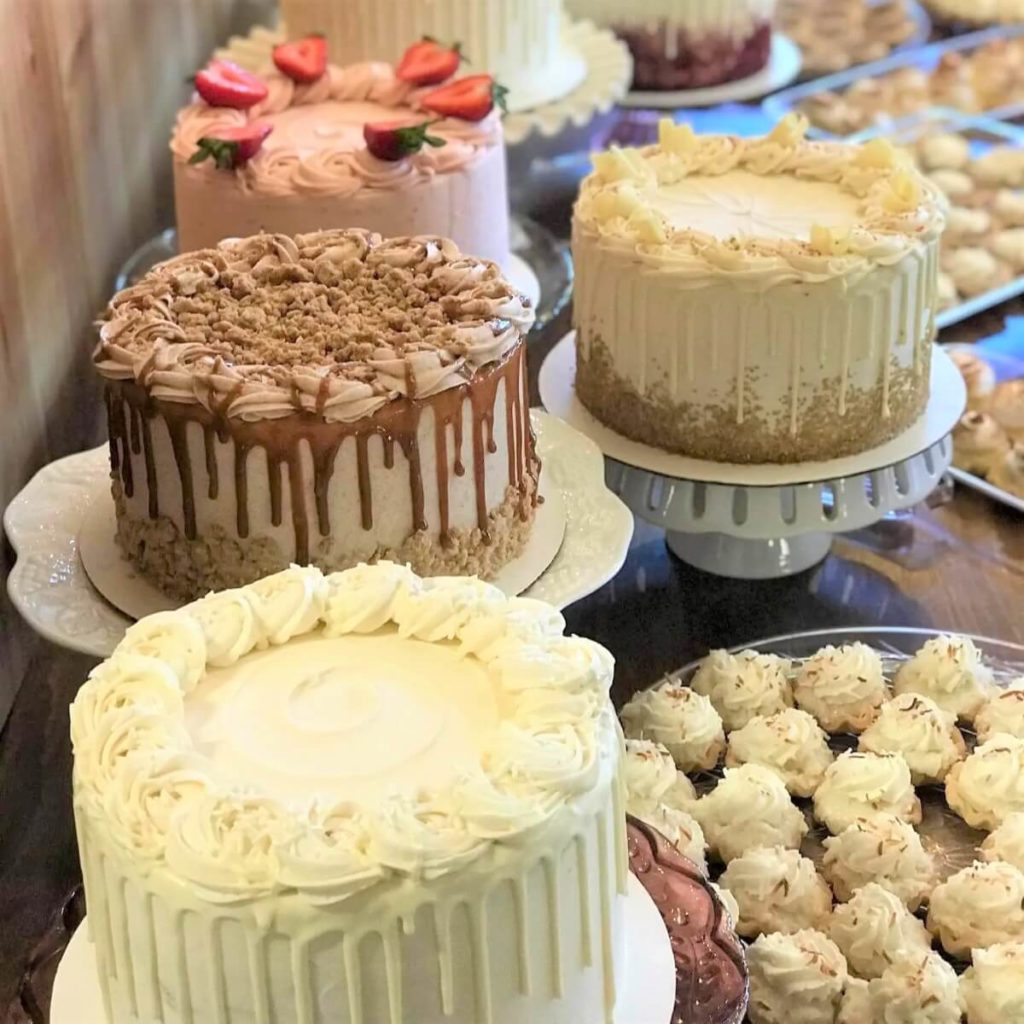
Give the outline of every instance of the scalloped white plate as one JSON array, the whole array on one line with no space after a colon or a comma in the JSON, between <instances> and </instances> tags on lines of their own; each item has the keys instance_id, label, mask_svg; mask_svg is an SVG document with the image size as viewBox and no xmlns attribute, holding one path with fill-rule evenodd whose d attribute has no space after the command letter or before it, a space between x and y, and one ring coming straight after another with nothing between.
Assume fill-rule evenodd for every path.
<instances>
[{"instance_id":1,"label":"scalloped white plate","mask_svg":"<svg viewBox=\"0 0 1024 1024\"><path fill-rule=\"evenodd\" d=\"M98 493L107 489L110 477L105 446L61 459L41 469L7 507L2 522L18 558L7 581L11 601L36 632L62 647L99 657L108 657L132 621L107 602L91 584L78 554L78 532ZM534 409L532 418L550 486L561 491L566 509L565 538L552 564L525 593L562 608L597 590L617 573L624 561L633 530L633 514L605 486L603 457L595 444L559 420Z\"/></svg>"}]
</instances>

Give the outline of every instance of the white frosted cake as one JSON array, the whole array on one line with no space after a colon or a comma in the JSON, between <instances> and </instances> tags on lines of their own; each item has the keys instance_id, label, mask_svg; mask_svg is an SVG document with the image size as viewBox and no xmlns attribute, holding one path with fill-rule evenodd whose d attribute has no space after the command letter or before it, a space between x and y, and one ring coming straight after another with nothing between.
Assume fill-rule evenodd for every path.
<instances>
[{"instance_id":1,"label":"white frosted cake","mask_svg":"<svg viewBox=\"0 0 1024 1024\"><path fill-rule=\"evenodd\" d=\"M296 562L334 570L382 558L408 563L425 575L463 574L491 576L524 549L534 517L539 473L528 409L525 340L534 312L492 263L463 255L452 242L434 237L383 239L366 231L347 230L297 236L259 235L176 257L113 298L100 325L94 365L104 381L118 543L137 569L168 594L185 600L249 582Z\"/></svg>"},{"instance_id":2,"label":"white frosted cake","mask_svg":"<svg viewBox=\"0 0 1024 1024\"><path fill-rule=\"evenodd\" d=\"M567 42L563 30L562 0L281 0L280 6L287 34L291 37L324 32L332 52L341 63L371 60L397 61L411 43L428 36L448 45L459 43L467 59L469 72L487 71L509 89L508 108L515 111L533 108L566 95L581 83L587 71L581 55Z\"/></svg>"},{"instance_id":3,"label":"white frosted cake","mask_svg":"<svg viewBox=\"0 0 1024 1024\"><path fill-rule=\"evenodd\" d=\"M510 254L504 139L499 111L492 104L443 115L428 108L432 97L450 95L451 81L422 86L399 78L390 63L329 63L313 82L297 82L273 65L255 75L222 61L215 61L196 76L201 91L179 112L171 140L177 229L182 252L213 246L223 239L267 232L294 234L344 227L366 228L384 235L438 235L451 238L465 251L507 266ZM432 143L411 141L387 151L369 145L367 127L424 128ZM240 138L254 148L224 158L199 160L204 152Z\"/></svg>"},{"instance_id":4,"label":"white frosted cake","mask_svg":"<svg viewBox=\"0 0 1024 1024\"><path fill-rule=\"evenodd\" d=\"M602 0L567 0L567 7L574 17L585 18L614 30L629 46L635 61L634 86L644 90L684 90L711 86L751 76L765 67L771 54L772 21L777 0Z\"/></svg>"},{"instance_id":5,"label":"white frosted cake","mask_svg":"<svg viewBox=\"0 0 1024 1024\"><path fill-rule=\"evenodd\" d=\"M81 689L71 709L75 814L92 939L110 1024L251 1024L270 1021L293 1024L610 1024L623 943L621 907L627 876L620 734L608 696L613 661L603 647L564 635L561 615L543 603L509 598L471 578L423 581L401 567L383 563L324 578L317 570L293 568L243 589L211 595L193 606L141 620Z\"/></svg>"},{"instance_id":6,"label":"white frosted cake","mask_svg":"<svg viewBox=\"0 0 1024 1024\"><path fill-rule=\"evenodd\" d=\"M922 414L929 394L931 346L935 333L937 261L944 206L939 192L882 139L862 146L805 141L806 122L791 115L763 138L695 134L688 126L662 121L658 143L642 149L613 150L595 157L595 171L583 182L573 218L578 396L595 416L629 438L691 456L725 462L787 462L831 458L871 448L900 433Z\"/></svg>"}]
</instances>

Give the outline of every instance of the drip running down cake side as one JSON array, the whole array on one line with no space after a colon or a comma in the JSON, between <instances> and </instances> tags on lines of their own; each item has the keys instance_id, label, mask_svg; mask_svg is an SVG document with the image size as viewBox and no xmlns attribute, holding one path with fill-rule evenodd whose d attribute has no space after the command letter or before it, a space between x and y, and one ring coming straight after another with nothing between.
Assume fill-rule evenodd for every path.
<instances>
[{"instance_id":1,"label":"drip running down cake side","mask_svg":"<svg viewBox=\"0 0 1024 1024\"><path fill-rule=\"evenodd\" d=\"M682 454L721 462L764 463L828 459L863 451L896 437L921 415L929 397L931 353L935 330L938 245L946 208L940 192L884 139L861 146L805 141L806 119L791 114L764 138L695 134L688 126L662 121L658 143L642 149L613 149L594 158L595 170L583 183L573 218L573 251L576 265L577 395L593 414L626 437Z\"/></svg>"},{"instance_id":2,"label":"drip running down cake side","mask_svg":"<svg viewBox=\"0 0 1024 1024\"><path fill-rule=\"evenodd\" d=\"M379 557L406 562L423 574L494 574L524 548L534 518L539 473L528 409L525 340L534 312L491 263L462 255L447 239L382 239L365 231L343 230L300 236L253 236L170 260L110 301L94 360L105 382L118 543L139 569L169 595L185 599L251 581L296 562L334 570Z\"/></svg>"}]
</instances>

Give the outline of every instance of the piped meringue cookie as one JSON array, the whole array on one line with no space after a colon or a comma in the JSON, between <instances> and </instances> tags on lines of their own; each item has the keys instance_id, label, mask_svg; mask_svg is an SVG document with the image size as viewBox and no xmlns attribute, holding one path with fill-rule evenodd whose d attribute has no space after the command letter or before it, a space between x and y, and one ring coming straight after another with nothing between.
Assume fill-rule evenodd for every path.
<instances>
[{"instance_id":1,"label":"piped meringue cookie","mask_svg":"<svg viewBox=\"0 0 1024 1024\"><path fill-rule=\"evenodd\" d=\"M922 137L916 144L917 154L924 170L931 171L942 169L961 170L967 165L970 159L969 145L963 136L953 133L936 133Z\"/></svg>"},{"instance_id":2,"label":"piped meringue cookie","mask_svg":"<svg viewBox=\"0 0 1024 1024\"><path fill-rule=\"evenodd\" d=\"M982 408L996 387L996 374L991 364L968 347L949 348L948 353L964 379L968 394L968 406L972 409Z\"/></svg>"},{"instance_id":3,"label":"piped meringue cookie","mask_svg":"<svg viewBox=\"0 0 1024 1024\"><path fill-rule=\"evenodd\" d=\"M813 862L795 850L777 846L756 848L731 861L719 881L735 897L739 910L736 930L742 937L751 938L763 933L780 932L790 933L806 929L816 929L827 932L832 908L832 893L824 879L817 872Z\"/></svg>"},{"instance_id":4,"label":"piped meringue cookie","mask_svg":"<svg viewBox=\"0 0 1024 1024\"><path fill-rule=\"evenodd\" d=\"M735 898L729 890L716 883L710 882L711 887L722 904L729 918L734 930L739 919L739 906Z\"/></svg>"},{"instance_id":5,"label":"piped meringue cookie","mask_svg":"<svg viewBox=\"0 0 1024 1024\"><path fill-rule=\"evenodd\" d=\"M869 985L867 981L850 976L847 981L838 1015L836 1019L836 1024L874 1024L874 1019L871 1008Z\"/></svg>"},{"instance_id":6,"label":"piped meringue cookie","mask_svg":"<svg viewBox=\"0 0 1024 1024\"><path fill-rule=\"evenodd\" d=\"M952 714L943 710L929 698L919 694L905 693L897 696L882 705L877 720L859 737L859 750L881 754L893 753L902 755L910 768L912 781L916 785L942 782L951 767L966 756L966 745Z\"/></svg>"},{"instance_id":7,"label":"piped meringue cookie","mask_svg":"<svg viewBox=\"0 0 1024 1024\"><path fill-rule=\"evenodd\" d=\"M823 932L807 929L792 934L774 933L760 936L747 950L750 979L750 1001L748 1012L752 1024L832 1024L839 1010L848 974L845 958L837 946Z\"/></svg>"},{"instance_id":8,"label":"piped meringue cookie","mask_svg":"<svg viewBox=\"0 0 1024 1024\"><path fill-rule=\"evenodd\" d=\"M927 175L933 183L952 201L967 199L974 191L974 184L970 176L962 170L939 168Z\"/></svg>"},{"instance_id":9,"label":"piped meringue cookie","mask_svg":"<svg viewBox=\"0 0 1024 1024\"><path fill-rule=\"evenodd\" d=\"M750 720L744 727L733 732L729 736L726 764L732 766L748 763L760 764L775 771L786 784L791 794L800 797L811 797L820 784L828 767L834 759L825 734L814 717L805 711L797 708L788 708L768 716L760 716Z\"/></svg>"},{"instance_id":10,"label":"piped meringue cookie","mask_svg":"<svg viewBox=\"0 0 1024 1024\"><path fill-rule=\"evenodd\" d=\"M950 807L972 827L989 831L998 827L1008 814L1024 811L1024 740L1007 734L996 733L978 747L963 761L952 768L946 779L946 799Z\"/></svg>"},{"instance_id":11,"label":"piped meringue cookie","mask_svg":"<svg viewBox=\"0 0 1024 1024\"><path fill-rule=\"evenodd\" d=\"M672 757L663 745L650 741L627 739L625 745L624 773L628 802L635 804L664 804L679 810L686 810L697 798L693 785L686 776L677 771Z\"/></svg>"},{"instance_id":12,"label":"piped meringue cookie","mask_svg":"<svg viewBox=\"0 0 1024 1024\"><path fill-rule=\"evenodd\" d=\"M924 924L910 913L899 897L873 882L857 890L848 902L836 906L827 932L845 955L850 971L863 979L878 978L894 964L905 958L919 959L930 951L932 939Z\"/></svg>"},{"instance_id":13,"label":"piped meringue cookie","mask_svg":"<svg viewBox=\"0 0 1024 1024\"><path fill-rule=\"evenodd\" d=\"M758 846L780 846L797 849L809 828L803 814L792 802L784 783L773 770L754 764L746 764L736 768L726 768L723 779L712 792L702 798L694 805L693 814L702 827L712 850L723 861L727 863Z\"/></svg>"},{"instance_id":14,"label":"piped meringue cookie","mask_svg":"<svg viewBox=\"0 0 1024 1024\"><path fill-rule=\"evenodd\" d=\"M880 655L865 644L858 642L838 647L826 646L804 663L794 682L794 695L797 705L814 716L825 730L831 733L849 730L861 732L873 721L879 707L888 695Z\"/></svg>"},{"instance_id":15,"label":"piped meringue cookie","mask_svg":"<svg viewBox=\"0 0 1024 1024\"><path fill-rule=\"evenodd\" d=\"M835 836L860 819L882 813L891 814L915 825L921 821L921 805L914 791L909 767L901 755L847 752L838 757L826 772L824 780L814 795L814 814Z\"/></svg>"},{"instance_id":16,"label":"piped meringue cookie","mask_svg":"<svg viewBox=\"0 0 1024 1024\"><path fill-rule=\"evenodd\" d=\"M822 872L831 885L838 900L848 901L859 887L875 882L896 895L912 912L917 910L939 880L934 858L924 849L920 836L910 824L891 814L880 814L864 819L859 819L835 836L823 839L824 853Z\"/></svg>"},{"instance_id":17,"label":"piped meringue cookie","mask_svg":"<svg viewBox=\"0 0 1024 1024\"><path fill-rule=\"evenodd\" d=\"M978 711L993 692L993 679L991 671L982 661L981 653L969 638L955 635L942 635L928 640L914 656L900 667L893 682L894 693L898 695L909 692L918 693L931 698L939 706L964 721L972 722Z\"/></svg>"},{"instance_id":18,"label":"piped meringue cookie","mask_svg":"<svg viewBox=\"0 0 1024 1024\"><path fill-rule=\"evenodd\" d=\"M1019 275L1024 269L1024 227L1017 227L1004 229L995 233L990 243L993 254L1008 264Z\"/></svg>"},{"instance_id":19,"label":"piped meringue cookie","mask_svg":"<svg viewBox=\"0 0 1024 1024\"><path fill-rule=\"evenodd\" d=\"M627 812L657 831L685 857L691 861L703 874L707 875L707 862L706 857L707 843L700 825L689 813L664 804L657 804L638 802L627 802Z\"/></svg>"},{"instance_id":20,"label":"piped meringue cookie","mask_svg":"<svg viewBox=\"0 0 1024 1024\"><path fill-rule=\"evenodd\" d=\"M668 680L653 688L636 694L622 709L620 716L627 737L654 740L667 748L679 768L685 772L708 771L716 766L725 746L725 735L721 718L708 697L675 680Z\"/></svg>"},{"instance_id":21,"label":"piped meringue cookie","mask_svg":"<svg viewBox=\"0 0 1024 1024\"><path fill-rule=\"evenodd\" d=\"M961 418L953 432L954 460L956 466L970 473L985 477L1004 458L1010 447L1009 437L1000 425L989 414L979 411L967 411Z\"/></svg>"},{"instance_id":22,"label":"piped meringue cookie","mask_svg":"<svg viewBox=\"0 0 1024 1024\"><path fill-rule=\"evenodd\" d=\"M1004 224L1009 227L1017 227L1024 226L1024 195L1017 191L1008 189L1000 189L996 194L992 204L992 210L995 216Z\"/></svg>"},{"instance_id":23,"label":"piped meringue cookie","mask_svg":"<svg viewBox=\"0 0 1024 1024\"><path fill-rule=\"evenodd\" d=\"M1024 942L997 944L986 949L972 950L972 966L963 974L960 984L966 1008L968 1024L1009 1024L1024 1020Z\"/></svg>"},{"instance_id":24,"label":"piped meringue cookie","mask_svg":"<svg viewBox=\"0 0 1024 1024\"><path fill-rule=\"evenodd\" d=\"M904 957L898 960L879 977L869 981L868 989L872 1023L887 1024L960 1024L963 1012L963 1004L957 976L953 968L936 953L928 952L922 955Z\"/></svg>"},{"instance_id":25,"label":"piped meringue cookie","mask_svg":"<svg viewBox=\"0 0 1024 1024\"><path fill-rule=\"evenodd\" d=\"M750 650L732 654L724 650L714 650L704 659L694 676L691 684L694 690L710 698L728 731L742 728L754 717L771 714L793 705L792 689L788 677L791 665L787 659Z\"/></svg>"},{"instance_id":26,"label":"piped meringue cookie","mask_svg":"<svg viewBox=\"0 0 1024 1024\"><path fill-rule=\"evenodd\" d=\"M1015 680L1005 689L998 691L980 710L975 719L975 728L979 741L984 742L997 733L1008 734L1024 740L1024 677Z\"/></svg>"},{"instance_id":27,"label":"piped meringue cookie","mask_svg":"<svg viewBox=\"0 0 1024 1024\"><path fill-rule=\"evenodd\" d=\"M981 857L986 861L1001 861L1012 865L1024 872L1024 812L1016 812L1006 816L998 827L986 837L980 848Z\"/></svg>"},{"instance_id":28,"label":"piped meringue cookie","mask_svg":"<svg viewBox=\"0 0 1024 1024\"><path fill-rule=\"evenodd\" d=\"M1010 864L994 862L977 862L953 875L934 889L930 897L927 921L928 929L937 937L948 954L962 960L969 959L972 949L991 946L999 943L1024 941L1024 872Z\"/></svg>"},{"instance_id":29,"label":"piped meringue cookie","mask_svg":"<svg viewBox=\"0 0 1024 1024\"><path fill-rule=\"evenodd\" d=\"M997 260L988 249L980 246L963 246L950 251L943 261L943 268L953 280L959 293L968 298L973 298L1002 284L1009 278L1009 273Z\"/></svg>"},{"instance_id":30,"label":"piped meringue cookie","mask_svg":"<svg viewBox=\"0 0 1024 1024\"><path fill-rule=\"evenodd\" d=\"M984 209L960 206L954 206L949 212L947 218L947 227L944 237L949 239L950 244L978 244L982 237L992 230L992 219L990 214Z\"/></svg>"},{"instance_id":31,"label":"piped meringue cookie","mask_svg":"<svg viewBox=\"0 0 1024 1024\"><path fill-rule=\"evenodd\" d=\"M1017 440L1002 458L993 465L989 475L990 482L996 486L1018 497L1024 497L1024 440Z\"/></svg>"}]
</instances>

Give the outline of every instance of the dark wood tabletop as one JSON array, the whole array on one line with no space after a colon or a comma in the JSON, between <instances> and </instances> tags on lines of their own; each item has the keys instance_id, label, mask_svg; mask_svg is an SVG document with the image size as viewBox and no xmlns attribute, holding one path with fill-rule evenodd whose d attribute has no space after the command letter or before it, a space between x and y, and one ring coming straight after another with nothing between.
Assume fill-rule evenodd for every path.
<instances>
[{"instance_id":1,"label":"dark wood tabletop","mask_svg":"<svg viewBox=\"0 0 1024 1024\"><path fill-rule=\"evenodd\" d=\"M828 558L817 567L784 580L744 581L713 577L686 566L668 552L662 531L639 522L625 566L613 581L565 612L571 630L604 642L617 658L616 702L715 646L730 646L781 633L828 627L888 625L949 629L1024 643L1024 516L967 489L957 488L942 504L924 506L836 540ZM33 662L0 737L0 1023L21 1021L14 1003L28 958L79 877L70 801L71 762L67 707L94 662L49 646ZM977 341L1024 368L1024 303L1018 301L952 330L940 340ZM564 312L531 342L533 380L544 356L569 327L569 312ZM97 438L83 438L83 448L97 443Z\"/></svg>"}]
</instances>

